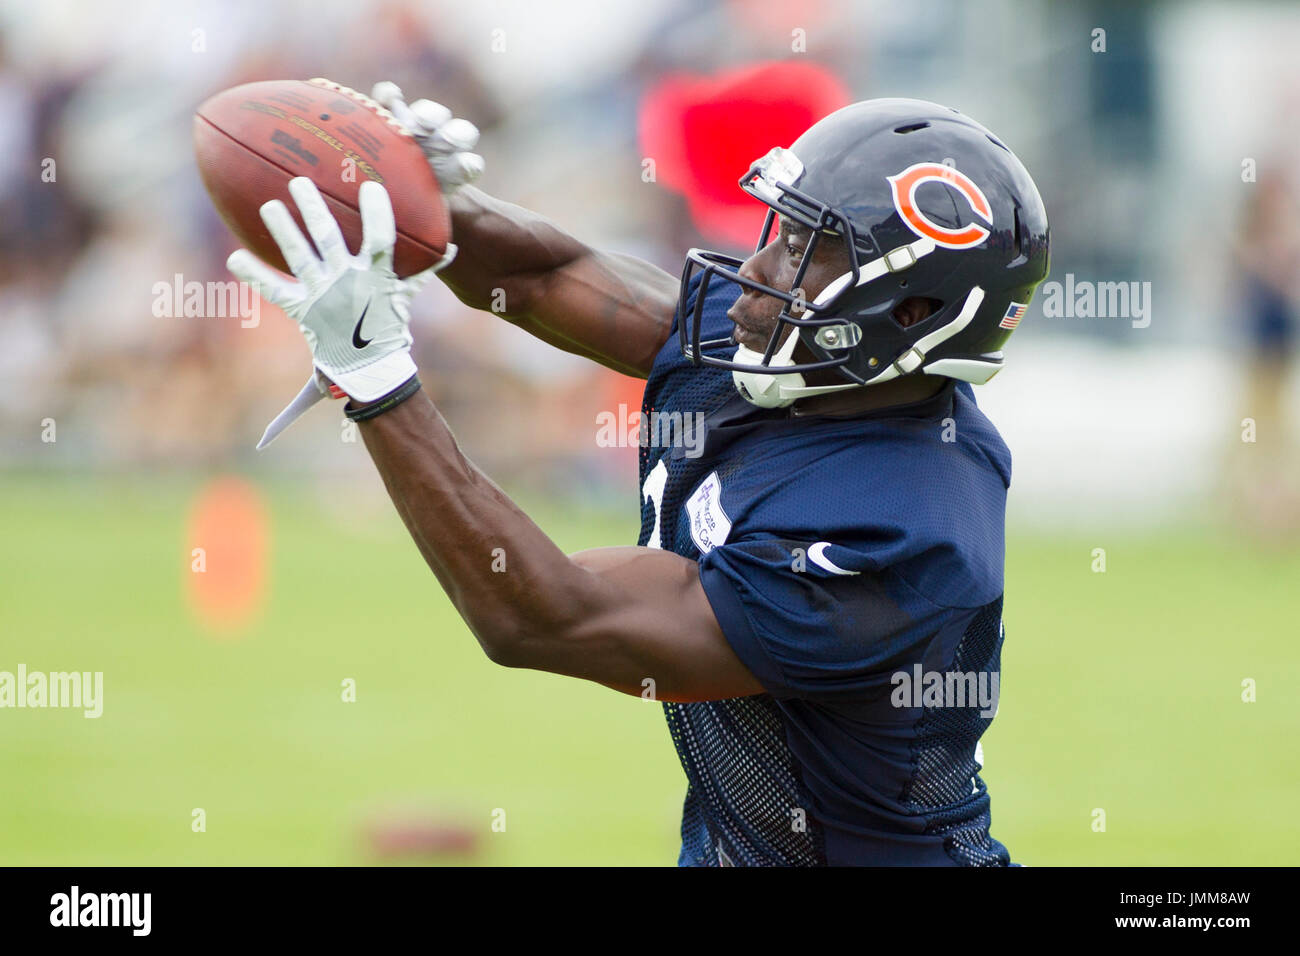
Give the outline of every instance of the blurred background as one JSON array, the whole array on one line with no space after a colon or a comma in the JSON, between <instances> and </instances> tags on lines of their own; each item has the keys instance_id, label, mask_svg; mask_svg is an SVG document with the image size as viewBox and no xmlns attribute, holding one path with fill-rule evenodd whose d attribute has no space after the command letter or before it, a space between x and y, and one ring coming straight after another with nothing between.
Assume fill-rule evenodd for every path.
<instances>
[{"instance_id":1,"label":"blurred background","mask_svg":"<svg viewBox=\"0 0 1300 956\"><path fill-rule=\"evenodd\" d=\"M267 305L254 325L238 316L180 316L169 297L178 283L221 281L233 240L212 209L191 160L190 117L207 96L243 81L324 76L365 92L380 78L442 102L481 127L485 191L541 212L591 244L637 254L676 274L690 245L747 251L762 215L734 184L749 162L841 104L877 96L910 96L952 105L995 130L1034 174L1052 221L1053 269L1008 348L1008 367L977 395L1013 450L1002 707L984 743L996 835L1026 864L1295 864L1297 852L1300 518L1300 385L1292 373L1300 282L1300 7L1284 3L803 0L644 0L640 3L261 0L46 0L0 10L0 671L103 671L103 713L0 709L0 864L308 863L673 864L684 783L658 706L563 678L497 669L485 659L411 546L359 441L349 441L335 406L315 410L261 454L252 449L263 427L306 380L310 356L293 323ZM635 447L601 447L599 416L636 414L641 384L548 348L493 316L468 310L436 282L415 303L416 361L466 451L567 549L635 542L639 518Z\"/></svg>"}]
</instances>

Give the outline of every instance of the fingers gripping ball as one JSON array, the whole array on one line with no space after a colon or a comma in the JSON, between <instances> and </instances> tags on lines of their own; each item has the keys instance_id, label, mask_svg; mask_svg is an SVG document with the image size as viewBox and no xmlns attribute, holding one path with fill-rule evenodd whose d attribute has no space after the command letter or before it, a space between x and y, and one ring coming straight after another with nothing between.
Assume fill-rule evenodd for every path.
<instances>
[{"instance_id":1,"label":"fingers gripping ball","mask_svg":"<svg viewBox=\"0 0 1300 956\"><path fill-rule=\"evenodd\" d=\"M484 159L473 151L479 139L479 129L465 119L455 118L446 106L427 99L419 99L407 105L399 87L388 81L382 81L372 88L372 98L392 113L414 137L420 145L444 192L449 195L457 189L478 179L484 170Z\"/></svg>"},{"instance_id":2,"label":"fingers gripping ball","mask_svg":"<svg viewBox=\"0 0 1300 956\"><path fill-rule=\"evenodd\" d=\"M401 280L391 269L396 231L393 209L385 189L374 181L363 184L358 194L363 231L358 253L350 253L339 227L314 182L304 176L290 181L289 191L308 233L303 235L285 203L271 199L259 213L294 277L286 277L258 260L247 250L236 250L226 264L238 278L252 285L261 297L297 322L312 352L314 368L356 400L371 401L386 395L414 377L416 369L408 351L411 345L409 301L439 267L452 259L455 247L449 243L447 255L434 267Z\"/></svg>"}]
</instances>

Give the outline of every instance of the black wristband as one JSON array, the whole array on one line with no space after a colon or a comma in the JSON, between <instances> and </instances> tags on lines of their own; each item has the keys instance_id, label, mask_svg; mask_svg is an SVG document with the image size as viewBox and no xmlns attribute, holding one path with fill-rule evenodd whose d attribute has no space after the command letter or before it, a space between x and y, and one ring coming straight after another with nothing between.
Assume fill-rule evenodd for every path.
<instances>
[{"instance_id":1,"label":"black wristband","mask_svg":"<svg viewBox=\"0 0 1300 956\"><path fill-rule=\"evenodd\" d=\"M353 408L351 400L344 406L344 412L347 418L353 421L364 421L378 416L396 407L420 390L421 384L417 376L413 376L396 389L373 403L357 408Z\"/></svg>"}]
</instances>

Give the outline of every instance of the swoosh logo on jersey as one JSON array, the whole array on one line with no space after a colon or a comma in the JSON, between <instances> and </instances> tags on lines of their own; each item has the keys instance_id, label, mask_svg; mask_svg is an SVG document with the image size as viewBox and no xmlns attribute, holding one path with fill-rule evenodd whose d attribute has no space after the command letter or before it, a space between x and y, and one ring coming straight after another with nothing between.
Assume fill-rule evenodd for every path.
<instances>
[{"instance_id":1,"label":"swoosh logo on jersey","mask_svg":"<svg viewBox=\"0 0 1300 956\"><path fill-rule=\"evenodd\" d=\"M839 567L830 560L825 554L825 550L831 546L829 542L822 541L814 544L808 548L807 557L816 565L825 570L838 575L852 576L860 574L860 572L847 570Z\"/></svg>"},{"instance_id":2,"label":"swoosh logo on jersey","mask_svg":"<svg viewBox=\"0 0 1300 956\"><path fill-rule=\"evenodd\" d=\"M369 298L359 317L353 331L352 342L355 348L362 349L372 342L374 339L361 339L361 327L371 302Z\"/></svg>"}]
</instances>

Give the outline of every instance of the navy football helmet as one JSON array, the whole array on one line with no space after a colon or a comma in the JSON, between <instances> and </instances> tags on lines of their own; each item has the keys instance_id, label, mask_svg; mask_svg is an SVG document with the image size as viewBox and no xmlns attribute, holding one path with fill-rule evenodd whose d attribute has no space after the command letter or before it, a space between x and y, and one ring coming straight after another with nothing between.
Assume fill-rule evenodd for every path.
<instances>
[{"instance_id":1,"label":"navy football helmet","mask_svg":"<svg viewBox=\"0 0 1300 956\"><path fill-rule=\"evenodd\" d=\"M913 372L983 384L1002 368L1004 345L1049 269L1049 232L1046 212L1033 180L1015 155L987 129L953 109L918 99L865 100L837 111L812 126L788 149L778 147L753 164L739 185L769 208L755 251L767 245L778 214L813 231L791 289L777 289L739 275L743 259L691 248L683 271L677 321L681 350L694 364L731 369L740 393L756 405L778 408L804 396L885 382ZM703 307L709 285L717 276L785 303L763 354L723 339L700 341ZM820 236L842 238L851 268L808 301L800 286ZM939 306L927 317L905 328L892 316L896 307L910 296L938 300ZM805 373L834 368L845 383L807 387ZM796 364L791 356L800 341L816 359ZM686 310L691 290L698 280L693 310Z\"/></svg>"}]
</instances>

